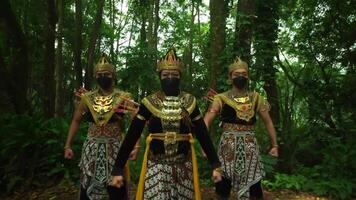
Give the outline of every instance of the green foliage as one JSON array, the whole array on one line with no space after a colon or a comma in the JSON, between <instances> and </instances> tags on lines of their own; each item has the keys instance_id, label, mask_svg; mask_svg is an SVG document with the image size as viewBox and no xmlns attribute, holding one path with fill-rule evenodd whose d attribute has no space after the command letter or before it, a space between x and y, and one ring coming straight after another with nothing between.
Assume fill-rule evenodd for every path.
<instances>
[{"instance_id":1,"label":"green foliage","mask_svg":"<svg viewBox=\"0 0 356 200\"><path fill-rule=\"evenodd\" d=\"M328 196L339 199L349 199L356 196L352 193L356 186L354 181L347 179L343 178L331 177L322 177L326 175L324 175L319 173L317 167L313 168L301 168L302 170L295 175L290 175L277 173L274 177L274 181L266 180L263 181L263 185L267 188L272 190L285 189L289 189L299 191L311 192L321 196Z\"/></svg>"},{"instance_id":2,"label":"green foliage","mask_svg":"<svg viewBox=\"0 0 356 200\"><path fill-rule=\"evenodd\" d=\"M279 151L280 156L277 160L267 156L270 146L270 140L261 119L257 124L256 134L261 150L262 158L267 174L265 185L272 189L284 188L307 191L340 199L349 199L355 191L356 173L356 141L355 137L356 131L356 94L355 41L356 13L353 2L348 0L329 0L255 1L255 13L251 19L242 12L237 13L235 9L240 1L229 1L229 6L226 29L226 47L219 60L220 68L217 74L211 74L209 69L211 60L210 35L212 28L209 23L209 6L202 1L194 1L194 13L192 13L192 1L181 0L177 1L160 1L157 50L148 41L152 34L148 29L153 22L148 16L148 8L153 1L114 1L115 9L105 0L104 16L95 54L95 59L103 52L108 53L118 72L118 87L132 93L136 101L159 89L160 85L155 68L156 61L172 46L176 47L178 55L189 65L183 75L182 89L196 95L201 112L207 111L207 103L202 100L209 89L211 75L217 78L217 92L224 92L232 87L226 83L228 66L236 55L234 51L235 35L243 26L253 26L250 74L251 78L250 88L266 95L262 88L273 78L277 83L280 107L280 120L278 129ZM44 85L43 80L45 41L46 4L40 1L28 1L14 0L10 3L24 34L29 52L30 75L28 96L31 102L29 112L33 116L21 115L3 115L0 120L0 185L3 190L11 191L23 182L27 185L42 185L46 180L57 181L67 175L65 179L78 181L79 171L77 164L80 157L81 144L85 137L85 126L81 127L74 144L75 159L71 161L63 160L63 147L70 119L45 119L38 114L43 112ZM75 73L73 66L73 52L75 48L75 0L65 1L63 39L65 114L72 110L73 90L77 88ZM83 21L81 58L84 72L87 66L88 48L97 5L89 1L82 1ZM0 71L5 78L11 71L14 58L14 51L5 32L0 29ZM1 111L14 111L12 86L4 80L1 84ZM201 157L199 148L197 148L201 184L211 185L211 170L207 160ZM138 182L145 141L141 140L142 147L137 161L130 164L133 182ZM212 137L217 144L221 131L216 120L213 127ZM246 53L242 47L237 50L242 55ZM236 16L241 21L235 28Z\"/></svg>"},{"instance_id":3,"label":"green foliage","mask_svg":"<svg viewBox=\"0 0 356 200\"><path fill-rule=\"evenodd\" d=\"M45 181L51 182L63 178L64 174L69 171L72 173L73 169L77 168L76 165L80 156L80 147L77 143L72 147L76 155L74 161L64 161L63 154L63 148L67 132L69 127L67 119L54 119L46 120L40 116L31 117L26 115L10 115L4 116L0 119L0 143L2 147L0 154L2 165L0 169L1 183L8 192L13 190L17 186L29 186L33 184L39 184ZM83 127L81 127L78 133L83 133ZM79 176L75 174L72 174L74 179ZM24 180L26 184L23 185Z\"/></svg>"},{"instance_id":4,"label":"green foliage","mask_svg":"<svg viewBox=\"0 0 356 200\"><path fill-rule=\"evenodd\" d=\"M276 174L275 176L275 180L272 182L267 180L263 181L263 185L269 189L275 190L278 189L283 188L295 190L300 190L305 186L308 181L309 180L305 177L301 175L292 175L280 174Z\"/></svg>"}]
</instances>

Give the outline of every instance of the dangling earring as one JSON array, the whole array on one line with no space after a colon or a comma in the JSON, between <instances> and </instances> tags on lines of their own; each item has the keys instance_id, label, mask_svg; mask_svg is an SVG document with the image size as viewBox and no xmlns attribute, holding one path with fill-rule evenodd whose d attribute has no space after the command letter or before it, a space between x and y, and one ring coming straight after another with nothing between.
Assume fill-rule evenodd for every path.
<instances>
[{"instance_id":1,"label":"dangling earring","mask_svg":"<svg viewBox=\"0 0 356 200\"><path fill-rule=\"evenodd\" d=\"M232 81L233 80L229 79L225 82L229 85L232 85Z\"/></svg>"}]
</instances>

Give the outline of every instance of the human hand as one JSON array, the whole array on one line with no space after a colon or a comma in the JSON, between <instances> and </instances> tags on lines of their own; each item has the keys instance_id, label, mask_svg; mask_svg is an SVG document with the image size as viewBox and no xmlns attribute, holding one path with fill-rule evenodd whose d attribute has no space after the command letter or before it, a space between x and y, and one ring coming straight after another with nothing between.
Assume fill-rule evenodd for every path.
<instances>
[{"instance_id":1,"label":"human hand","mask_svg":"<svg viewBox=\"0 0 356 200\"><path fill-rule=\"evenodd\" d=\"M120 188L124 185L124 177L122 176L113 176L110 185L115 187Z\"/></svg>"},{"instance_id":2,"label":"human hand","mask_svg":"<svg viewBox=\"0 0 356 200\"><path fill-rule=\"evenodd\" d=\"M131 152L129 156L129 160L132 160L133 161L137 159L138 151L139 153L139 148L137 147L135 147Z\"/></svg>"},{"instance_id":3,"label":"human hand","mask_svg":"<svg viewBox=\"0 0 356 200\"><path fill-rule=\"evenodd\" d=\"M220 171L218 170L213 170L212 179L214 183L220 182L222 179L222 175Z\"/></svg>"},{"instance_id":4,"label":"human hand","mask_svg":"<svg viewBox=\"0 0 356 200\"><path fill-rule=\"evenodd\" d=\"M74 156L73 150L70 148L66 148L64 152L64 157L67 159L72 159Z\"/></svg>"},{"instance_id":5,"label":"human hand","mask_svg":"<svg viewBox=\"0 0 356 200\"><path fill-rule=\"evenodd\" d=\"M271 148L269 152L270 155L274 157L278 157L279 153L278 155L278 148L279 147L275 146Z\"/></svg>"}]
</instances>

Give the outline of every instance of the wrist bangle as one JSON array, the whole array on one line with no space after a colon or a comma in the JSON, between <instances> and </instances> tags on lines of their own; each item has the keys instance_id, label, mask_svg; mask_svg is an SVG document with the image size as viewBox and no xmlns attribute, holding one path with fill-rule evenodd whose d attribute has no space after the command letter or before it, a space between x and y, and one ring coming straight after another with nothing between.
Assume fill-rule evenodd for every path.
<instances>
[{"instance_id":1,"label":"wrist bangle","mask_svg":"<svg viewBox=\"0 0 356 200\"><path fill-rule=\"evenodd\" d=\"M222 173L222 171L221 167L218 167L213 170L214 171L221 173Z\"/></svg>"},{"instance_id":2,"label":"wrist bangle","mask_svg":"<svg viewBox=\"0 0 356 200\"><path fill-rule=\"evenodd\" d=\"M133 148L137 149L141 147L140 145L137 145Z\"/></svg>"},{"instance_id":3,"label":"wrist bangle","mask_svg":"<svg viewBox=\"0 0 356 200\"><path fill-rule=\"evenodd\" d=\"M272 145L273 148L278 148L280 146L276 145Z\"/></svg>"},{"instance_id":4,"label":"wrist bangle","mask_svg":"<svg viewBox=\"0 0 356 200\"><path fill-rule=\"evenodd\" d=\"M71 146L64 146L64 150L71 149Z\"/></svg>"}]
</instances>

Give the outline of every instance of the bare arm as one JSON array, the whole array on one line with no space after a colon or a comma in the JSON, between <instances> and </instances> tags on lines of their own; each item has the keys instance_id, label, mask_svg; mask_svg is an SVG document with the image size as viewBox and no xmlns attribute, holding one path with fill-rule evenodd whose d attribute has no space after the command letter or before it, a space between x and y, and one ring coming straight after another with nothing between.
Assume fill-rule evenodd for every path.
<instances>
[{"instance_id":1,"label":"bare arm","mask_svg":"<svg viewBox=\"0 0 356 200\"><path fill-rule=\"evenodd\" d=\"M86 111L86 108L83 102L79 102L79 103L74 113L73 117L68 133L66 142L65 147L66 148L70 149L72 144L73 139L80 125L80 124L82 117L82 113Z\"/></svg>"},{"instance_id":2,"label":"bare arm","mask_svg":"<svg viewBox=\"0 0 356 200\"><path fill-rule=\"evenodd\" d=\"M269 114L268 110L261 110L260 109L259 114L263 121L271 139L271 143L272 147L270 151L270 154L273 156L278 157L278 147L277 140L276 131L273 124L272 120Z\"/></svg>"},{"instance_id":3,"label":"bare arm","mask_svg":"<svg viewBox=\"0 0 356 200\"><path fill-rule=\"evenodd\" d=\"M214 101L213 101L212 105L210 107L204 117L204 122L206 126L208 131L209 131L211 125L213 121L217 115L220 111L220 106L218 102ZM202 148L201 150L202 156L205 157L206 157L206 155Z\"/></svg>"},{"instance_id":4,"label":"bare arm","mask_svg":"<svg viewBox=\"0 0 356 200\"><path fill-rule=\"evenodd\" d=\"M212 123L214 119L220 111L220 106L218 102L214 101L210 107L208 111L205 115L204 117L204 121L208 130L209 130Z\"/></svg>"}]
</instances>

